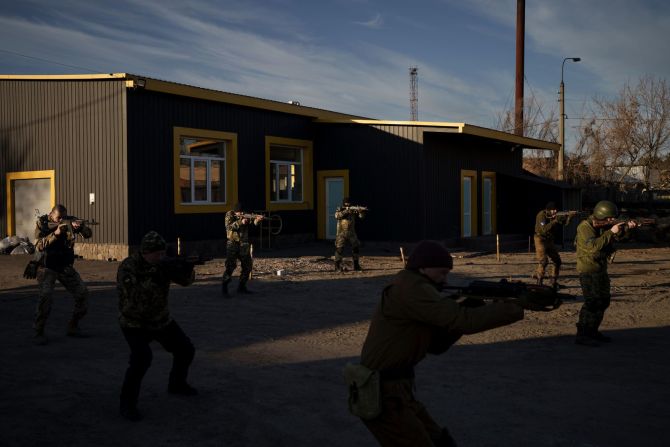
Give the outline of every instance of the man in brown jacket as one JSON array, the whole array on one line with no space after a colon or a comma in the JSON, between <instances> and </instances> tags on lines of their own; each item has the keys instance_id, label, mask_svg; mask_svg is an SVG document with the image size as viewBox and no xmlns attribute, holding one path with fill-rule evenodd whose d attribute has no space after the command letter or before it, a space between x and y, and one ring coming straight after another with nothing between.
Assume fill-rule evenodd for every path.
<instances>
[{"instance_id":1,"label":"man in brown jacket","mask_svg":"<svg viewBox=\"0 0 670 447\"><path fill-rule=\"evenodd\" d=\"M391 284L385 288L380 302L373 316L361 355L361 364L372 370L380 371L382 411L378 417L363 421L382 446L430 447L435 446L457 446L446 428L439 426L432 418L424 406L414 398L414 367L429 353L441 353L465 334L472 334L512 323L522 319L524 314L523 306L514 302L495 302L477 307L463 307L453 299L442 297L439 292L453 266L452 257L442 245L435 241L421 241L412 253L405 269L399 272Z\"/></svg>"}]
</instances>

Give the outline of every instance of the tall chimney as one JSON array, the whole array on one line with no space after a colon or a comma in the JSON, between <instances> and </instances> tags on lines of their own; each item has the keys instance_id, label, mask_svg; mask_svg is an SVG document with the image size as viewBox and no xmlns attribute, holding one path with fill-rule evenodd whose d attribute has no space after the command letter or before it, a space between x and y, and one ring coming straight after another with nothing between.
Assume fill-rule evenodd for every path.
<instances>
[{"instance_id":1,"label":"tall chimney","mask_svg":"<svg viewBox=\"0 0 670 447\"><path fill-rule=\"evenodd\" d=\"M517 14L516 37L516 75L515 98L515 134L522 136L524 135L524 121L523 117L524 101L524 47L525 25L525 0L517 0Z\"/></svg>"}]
</instances>

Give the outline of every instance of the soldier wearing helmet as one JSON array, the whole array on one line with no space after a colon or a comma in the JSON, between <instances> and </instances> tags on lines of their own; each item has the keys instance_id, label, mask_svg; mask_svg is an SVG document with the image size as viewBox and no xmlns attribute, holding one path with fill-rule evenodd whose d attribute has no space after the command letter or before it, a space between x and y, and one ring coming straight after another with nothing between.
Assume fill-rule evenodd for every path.
<instances>
[{"instance_id":1,"label":"soldier wearing helmet","mask_svg":"<svg viewBox=\"0 0 670 447\"><path fill-rule=\"evenodd\" d=\"M611 297L610 290L610 282L607 270L608 257L614 252L614 242L625 238L629 229L635 228L637 224L633 221L625 222L614 222L618 212L617 206L609 201L600 201L595 206L593 214L579 224L575 241L577 262L577 269L584 299L584 303L580 311L577 328L576 344L590 346L599 346L601 342L610 342L612 338L599 332L599 327L603 319L605 311L609 306Z\"/></svg>"}]
</instances>

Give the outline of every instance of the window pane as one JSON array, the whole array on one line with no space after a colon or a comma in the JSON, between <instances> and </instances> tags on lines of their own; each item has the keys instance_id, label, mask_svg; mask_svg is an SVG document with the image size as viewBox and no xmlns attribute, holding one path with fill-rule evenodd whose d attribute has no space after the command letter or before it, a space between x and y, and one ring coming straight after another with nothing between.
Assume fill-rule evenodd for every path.
<instances>
[{"instance_id":1,"label":"window pane","mask_svg":"<svg viewBox=\"0 0 670 447\"><path fill-rule=\"evenodd\" d=\"M289 200L289 190L288 186L289 180L289 165L281 164L278 167L278 200Z\"/></svg>"},{"instance_id":2,"label":"window pane","mask_svg":"<svg viewBox=\"0 0 670 447\"><path fill-rule=\"evenodd\" d=\"M181 137L181 155L188 155L206 157L210 157L225 158L225 142L208 139L202 139L186 137Z\"/></svg>"},{"instance_id":3,"label":"window pane","mask_svg":"<svg viewBox=\"0 0 670 447\"><path fill-rule=\"evenodd\" d=\"M291 196L293 201L302 201L302 165L291 165Z\"/></svg>"},{"instance_id":4,"label":"window pane","mask_svg":"<svg viewBox=\"0 0 670 447\"><path fill-rule=\"evenodd\" d=\"M212 160L211 163L210 175L211 177L211 202L225 202L225 185L224 162L217 160Z\"/></svg>"},{"instance_id":5,"label":"window pane","mask_svg":"<svg viewBox=\"0 0 670 447\"><path fill-rule=\"evenodd\" d=\"M203 160L194 160L194 167L193 171L194 179L194 201L207 201L207 162Z\"/></svg>"},{"instance_id":6,"label":"window pane","mask_svg":"<svg viewBox=\"0 0 670 447\"><path fill-rule=\"evenodd\" d=\"M272 146L270 150L270 159L276 161L288 161L301 163L302 159L301 155L302 149L298 148L279 146Z\"/></svg>"},{"instance_id":7,"label":"window pane","mask_svg":"<svg viewBox=\"0 0 670 447\"><path fill-rule=\"evenodd\" d=\"M190 158L180 158L180 164L179 183L181 194L181 203L191 203L191 187L190 164Z\"/></svg>"},{"instance_id":8,"label":"window pane","mask_svg":"<svg viewBox=\"0 0 670 447\"><path fill-rule=\"evenodd\" d=\"M270 173L271 197L271 201L275 201L278 200L277 185L277 166L275 163L271 163L270 168Z\"/></svg>"}]
</instances>

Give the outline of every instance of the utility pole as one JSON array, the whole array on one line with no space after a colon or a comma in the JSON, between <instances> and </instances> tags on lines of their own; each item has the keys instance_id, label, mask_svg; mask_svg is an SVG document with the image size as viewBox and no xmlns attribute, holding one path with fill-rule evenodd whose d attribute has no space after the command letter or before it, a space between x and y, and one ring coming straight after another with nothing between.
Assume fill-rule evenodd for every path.
<instances>
[{"instance_id":1,"label":"utility pole","mask_svg":"<svg viewBox=\"0 0 670 447\"><path fill-rule=\"evenodd\" d=\"M410 121L418 121L418 77L418 67L414 66L409 68L410 80L410 110L411 114Z\"/></svg>"},{"instance_id":2,"label":"utility pole","mask_svg":"<svg viewBox=\"0 0 670 447\"><path fill-rule=\"evenodd\" d=\"M517 0L517 14L516 37L516 75L515 98L515 135L524 136L524 120L523 116L524 108L524 53L525 19L525 0Z\"/></svg>"}]
</instances>

